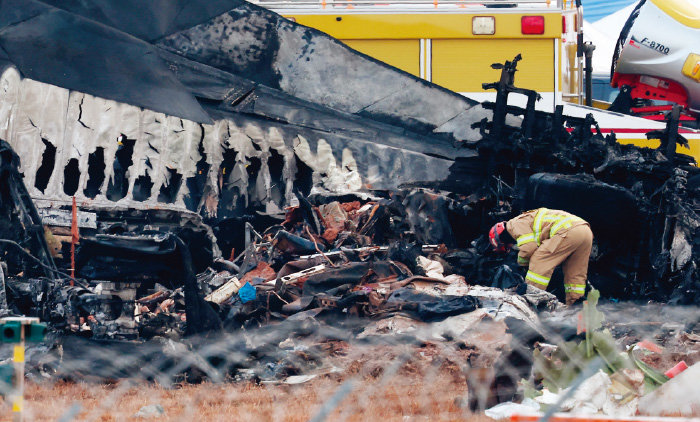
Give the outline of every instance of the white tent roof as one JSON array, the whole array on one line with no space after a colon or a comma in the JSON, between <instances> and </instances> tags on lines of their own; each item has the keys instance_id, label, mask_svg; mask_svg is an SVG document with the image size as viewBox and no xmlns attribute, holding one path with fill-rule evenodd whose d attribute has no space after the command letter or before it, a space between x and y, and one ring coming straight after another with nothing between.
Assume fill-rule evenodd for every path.
<instances>
[{"instance_id":1,"label":"white tent roof","mask_svg":"<svg viewBox=\"0 0 700 422\"><path fill-rule=\"evenodd\" d=\"M634 9L636 5L633 4L603 18L597 21L592 24L596 29L609 36L617 39L625 23Z\"/></svg>"},{"instance_id":2,"label":"white tent roof","mask_svg":"<svg viewBox=\"0 0 700 422\"><path fill-rule=\"evenodd\" d=\"M605 74L610 72L611 63L617 38L613 38L600 31L591 23L584 21L583 29L585 42L592 42L596 48L593 54L593 62L594 74Z\"/></svg>"},{"instance_id":3,"label":"white tent roof","mask_svg":"<svg viewBox=\"0 0 700 422\"><path fill-rule=\"evenodd\" d=\"M623 26L634 9L635 5L631 5L593 23L584 20L584 41L593 43L596 47L593 57L594 74L609 74L616 44Z\"/></svg>"},{"instance_id":4,"label":"white tent roof","mask_svg":"<svg viewBox=\"0 0 700 422\"><path fill-rule=\"evenodd\" d=\"M595 22L620 10L628 6L638 3L638 0L581 0L586 18L590 22Z\"/></svg>"}]
</instances>

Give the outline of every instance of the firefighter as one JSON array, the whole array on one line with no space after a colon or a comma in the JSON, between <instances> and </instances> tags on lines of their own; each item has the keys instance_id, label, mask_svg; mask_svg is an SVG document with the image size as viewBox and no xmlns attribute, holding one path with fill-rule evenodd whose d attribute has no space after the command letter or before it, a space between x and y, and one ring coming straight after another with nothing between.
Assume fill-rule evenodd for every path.
<instances>
[{"instance_id":1,"label":"firefighter","mask_svg":"<svg viewBox=\"0 0 700 422\"><path fill-rule=\"evenodd\" d=\"M563 264L564 282L567 305L574 303L584 295L586 286L588 263L592 247L593 234L588 223L582 219L565 211L540 208L522 214L508 221L500 222L493 226L489 233L489 240L496 251L505 252L516 243L519 249L517 261L519 265L528 267L526 278L527 283L542 290L546 289L556 266Z\"/></svg>"}]
</instances>

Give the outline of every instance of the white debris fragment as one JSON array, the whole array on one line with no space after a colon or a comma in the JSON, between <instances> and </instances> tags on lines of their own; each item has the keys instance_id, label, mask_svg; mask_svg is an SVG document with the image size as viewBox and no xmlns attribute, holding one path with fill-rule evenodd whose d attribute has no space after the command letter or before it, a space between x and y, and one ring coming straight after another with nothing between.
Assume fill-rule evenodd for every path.
<instances>
[{"instance_id":1,"label":"white debris fragment","mask_svg":"<svg viewBox=\"0 0 700 422\"><path fill-rule=\"evenodd\" d=\"M165 414L164 408L159 404L150 404L152 405L147 405L140 408L140 410L136 413L134 415L135 418L155 418Z\"/></svg>"},{"instance_id":2,"label":"white debris fragment","mask_svg":"<svg viewBox=\"0 0 700 422\"><path fill-rule=\"evenodd\" d=\"M673 416L696 417L700 416L700 361L690 367L662 385L656 390L651 393L644 396L639 400L639 413L643 415L652 416Z\"/></svg>"},{"instance_id":3,"label":"white debris fragment","mask_svg":"<svg viewBox=\"0 0 700 422\"><path fill-rule=\"evenodd\" d=\"M499 404L491 408L485 410L485 415L495 420L508 419L515 414L525 415L538 413L540 409L540 404L530 398L526 398L520 403L507 402Z\"/></svg>"}]
</instances>

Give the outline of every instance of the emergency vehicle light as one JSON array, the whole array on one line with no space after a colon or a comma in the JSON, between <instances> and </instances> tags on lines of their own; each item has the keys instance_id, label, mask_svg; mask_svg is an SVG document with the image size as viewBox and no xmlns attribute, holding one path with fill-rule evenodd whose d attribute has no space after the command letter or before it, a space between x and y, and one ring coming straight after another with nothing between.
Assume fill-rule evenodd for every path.
<instances>
[{"instance_id":1,"label":"emergency vehicle light","mask_svg":"<svg viewBox=\"0 0 700 422\"><path fill-rule=\"evenodd\" d=\"M523 16L521 19L521 26L522 34L535 35L539 35L544 34L544 27L545 25L544 16Z\"/></svg>"},{"instance_id":2,"label":"emergency vehicle light","mask_svg":"<svg viewBox=\"0 0 700 422\"><path fill-rule=\"evenodd\" d=\"M495 34L495 18L492 16L475 16L472 20L472 31L473 35L491 35Z\"/></svg>"}]
</instances>

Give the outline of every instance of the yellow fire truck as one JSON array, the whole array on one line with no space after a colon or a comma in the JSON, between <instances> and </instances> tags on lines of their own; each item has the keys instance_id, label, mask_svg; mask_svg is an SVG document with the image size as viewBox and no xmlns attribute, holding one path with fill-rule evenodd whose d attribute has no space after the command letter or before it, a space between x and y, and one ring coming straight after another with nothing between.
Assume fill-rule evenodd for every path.
<instances>
[{"instance_id":1,"label":"yellow fire truck","mask_svg":"<svg viewBox=\"0 0 700 422\"><path fill-rule=\"evenodd\" d=\"M614 131L621 142L655 147L659 141L647 141L645 133L663 128L663 123L584 106L584 59L576 52L583 39L583 8L573 0L301 0L276 1L259 0L258 4L268 8L295 22L320 30L342 41L354 49L421 78L479 101L493 100L496 94L482 90L482 83L499 80L500 71L491 68L490 64L511 59L519 53L523 56L516 77L516 86L538 91L543 97L536 108L552 112L555 105L564 104L564 114L582 117L591 112L604 132ZM682 129L682 134L690 140L691 150L678 150L700 159L700 132ZM513 94L511 104L524 106L527 99Z\"/></svg>"},{"instance_id":2,"label":"yellow fire truck","mask_svg":"<svg viewBox=\"0 0 700 422\"><path fill-rule=\"evenodd\" d=\"M556 94L578 103L581 99L581 66L577 64L576 52L577 32L581 19L581 8L576 8L572 2L542 0L510 1L437 0L433 1L394 0L390 2L359 0L322 0L318 2L291 1L279 3L259 3L296 22L325 32L359 51L421 78L477 100L486 99L480 83L498 80L499 72L490 68L490 64L510 59L521 52L524 58L519 67L517 82L520 87L537 90L543 95L544 101L553 102Z\"/></svg>"}]
</instances>

